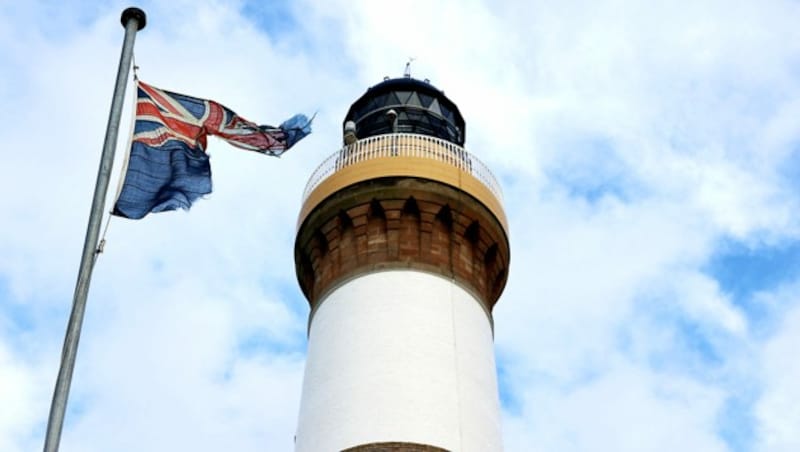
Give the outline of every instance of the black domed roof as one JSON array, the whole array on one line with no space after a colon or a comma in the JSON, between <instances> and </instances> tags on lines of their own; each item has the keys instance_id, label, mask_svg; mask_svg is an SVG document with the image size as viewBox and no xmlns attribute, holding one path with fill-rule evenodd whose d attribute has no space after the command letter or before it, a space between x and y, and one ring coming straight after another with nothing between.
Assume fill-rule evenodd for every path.
<instances>
[{"instance_id":1,"label":"black domed roof","mask_svg":"<svg viewBox=\"0 0 800 452\"><path fill-rule=\"evenodd\" d=\"M368 89L366 93L353 103L347 113L344 122L353 121L356 126L356 135L360 138L389 133L417 133L441 138L462 146L465 139L465 122L457 107L443 92L427 82L407 77L388 79ZM396 121L389 112L391 109L396 113Z\"/></svg>"}]
</instances>

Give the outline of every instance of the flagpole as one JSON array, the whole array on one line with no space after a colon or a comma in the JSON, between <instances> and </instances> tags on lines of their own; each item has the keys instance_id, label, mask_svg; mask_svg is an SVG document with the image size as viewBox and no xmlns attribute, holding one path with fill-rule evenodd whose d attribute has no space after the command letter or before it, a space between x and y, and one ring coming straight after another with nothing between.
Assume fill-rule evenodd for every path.
<instances>
[{"instance_id":1,"label":"flagpole","mask_svg":"<svg viewBox=\"0 0 800 452\"><path fill-rule=\"evenodd\" d=\"M146 15L141 9L132 7L124 10L121 16L121 22L125 29L125 33L112 102L86 235L73 300L73 305L66 332L62 352L61 362L50 409L44 446L44 452L58 452L69 392L91 276L98 250L98 243L104 207L117 140L127 80L130 69L136 33L146 26Z\"/></svg>"}]
</instances>

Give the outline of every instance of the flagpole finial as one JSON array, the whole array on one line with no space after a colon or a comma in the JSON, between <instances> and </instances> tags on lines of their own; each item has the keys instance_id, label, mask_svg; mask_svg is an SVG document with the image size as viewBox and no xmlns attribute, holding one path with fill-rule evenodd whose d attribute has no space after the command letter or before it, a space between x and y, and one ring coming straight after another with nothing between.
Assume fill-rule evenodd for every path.
<instances>
[{"instance_id":1,"label":"flagpole finial","mask_svg":"<svg viewBox=\"0 0 800 452\"><path fill-rule=\"evenodd\" d=\"M125 9L122 13L121 18L122 27L126 27L128 22L132 19L136 20L138 24L138 30L143 29L146 25L146 14L142 9L134 7L130 7Z\"/></svg>"}]
</instances>

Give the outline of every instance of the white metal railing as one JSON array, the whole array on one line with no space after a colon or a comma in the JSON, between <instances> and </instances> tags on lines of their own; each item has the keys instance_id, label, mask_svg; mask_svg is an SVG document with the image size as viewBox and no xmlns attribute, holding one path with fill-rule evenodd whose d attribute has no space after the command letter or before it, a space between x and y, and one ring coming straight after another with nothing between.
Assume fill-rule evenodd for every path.
<instances>
[{"instance_id":1,"label":"white metal railing","mask_svg":"<svg viewBox=\"0 0 800 452\"><path fill-rule=\"evenodd\" d=\"M500 185L488 167L476 157L465 150L460 146L445 140L425 135L397 133L374 136L362 139L344 147L325 159L312 174L304 190L302 202L306 201L312 191L329 176L343 168L372 159L397 156L408 157L426 158L449 164L473 176L479 180L502 202L502 194Z\"/></svg>"}]
</instances>

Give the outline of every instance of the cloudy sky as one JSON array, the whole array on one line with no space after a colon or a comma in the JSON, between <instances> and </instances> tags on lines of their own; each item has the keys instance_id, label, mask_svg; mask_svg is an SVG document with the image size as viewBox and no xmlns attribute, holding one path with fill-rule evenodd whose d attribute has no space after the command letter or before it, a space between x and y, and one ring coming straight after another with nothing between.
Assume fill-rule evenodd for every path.
<instances>
[{"instance_id":1,"label":"cloudy sky","mask_svg":"<svg viewBox=\"0 0 800 452\"><path fill-rule=\"evenodd\" d=\"M250 153L210 140L215 192L189 211L152 215L140 221L113 219L94 275L62 443L62 451L224 450L291 451L303 373L308 307L297 286L293 268L294 226L306 177L339 146L341 119L352 101L385 76L400 76L410 56L413 76L429 79L458 104L467 122L467 149L488 163L502 183L511 230L512 266L507 288L494 312L505 443L508 451L800 451L800 29L800 4L796 1L453 1L182 1L141 2L149 23L136 39L136 59L141 79L160 87L220 101L254 122L277 123L297 112L316 113L315 132L279 160ZM72 296L123 34L118 17L127 4L115 1L59 2L0 0L0 342L0 451L40 450ZM128 95L122 136L130 122Z\"/></svg>"}]
</instances>

